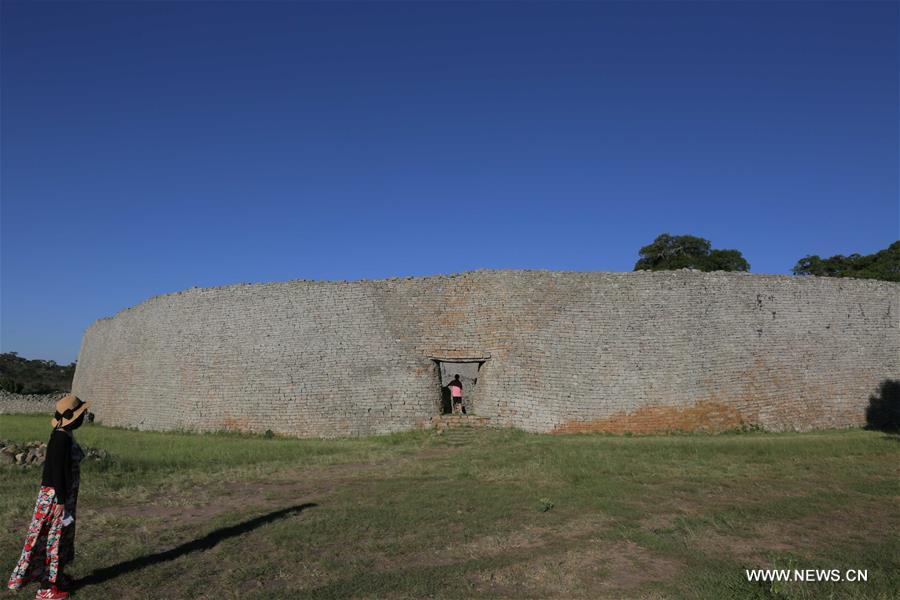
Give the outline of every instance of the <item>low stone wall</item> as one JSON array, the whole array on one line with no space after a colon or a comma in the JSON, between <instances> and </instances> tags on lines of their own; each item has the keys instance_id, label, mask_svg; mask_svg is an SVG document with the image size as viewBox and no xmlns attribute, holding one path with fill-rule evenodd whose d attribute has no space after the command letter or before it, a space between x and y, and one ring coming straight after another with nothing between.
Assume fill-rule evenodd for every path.
<instances>
[{"instance_id":1,"label":"low stone wall","mask_svg":"<svg viewBox=\"0 0 900 600\"><path fill-rule=\"evenodd\" d=\"M50 419L54 411L56 402L64 396L67 392L62 392L51 394L21 394L11 393L4 390L0 390L0 414L41 413L46 413Z\"/></svg>"},{"instance_id":2,"label":"low stone wall","mask_svg":"<svg viewBox=\"0 0 900 600\"><path fill-rule=\"evenodd\" d=\"M46 458L47 443L39 441L20 443L0 439L0 465L41 466ZM91 460L103 460L109 456L105 450L81 446L85 458Z\"/></svg>"}]
</instances>

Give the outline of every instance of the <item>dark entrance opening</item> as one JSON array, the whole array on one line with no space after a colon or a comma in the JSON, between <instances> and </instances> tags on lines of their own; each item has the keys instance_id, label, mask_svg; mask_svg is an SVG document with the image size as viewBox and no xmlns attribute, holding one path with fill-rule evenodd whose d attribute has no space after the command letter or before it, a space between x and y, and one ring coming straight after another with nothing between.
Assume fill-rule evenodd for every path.
<instances>
[{"instance_id":1,"label":"dark entrance opening","mask_svg":"<svg viewBox=\"0 0 900 600\"><path fill-rule=\"evenodd\" d=\"M470 415L475 414L477 399L475 392L481 368L485 364L486 358L433 358L438 368L438 374L440 382L440 391L439 414L451 414L455 412ZM450 384L455 380L458 374L461 387L462 399L455 408Z\"/></svg>"}]
</instances>

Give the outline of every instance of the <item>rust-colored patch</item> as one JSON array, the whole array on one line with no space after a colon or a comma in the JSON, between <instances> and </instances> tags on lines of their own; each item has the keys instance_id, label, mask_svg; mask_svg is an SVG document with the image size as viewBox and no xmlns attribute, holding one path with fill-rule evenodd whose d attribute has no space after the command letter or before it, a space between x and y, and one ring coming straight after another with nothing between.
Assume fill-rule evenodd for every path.
<instances>
[{"instance_id":1,"label":"rust-colored patch","mask_svg":"<svg viewBox=\"0 0 900 600\"><path fill-rule=\"evenodd\" d=\"M247 432L251 430L250 424L248 418L237 418L229 416L226 416L223 421L223 427L225 430Z\"/></svg>"},{"instance_id":2,"label":"rust-colored patch","mask_svg":"<svg viewBox=\"0 0 900 600\"><path fill-rule=\"evenodd\" d=\"M642 407L633 412L619 412L605 418L588 421L571 421L558 425L553 429L553 433L569 433L600 432L621 434L626 433L654 433L670 431L721 431L741 426L745 421L741 413L733 407L715 402L702 401L688 407L654 405Z\"/></svg>"}]
</instances>

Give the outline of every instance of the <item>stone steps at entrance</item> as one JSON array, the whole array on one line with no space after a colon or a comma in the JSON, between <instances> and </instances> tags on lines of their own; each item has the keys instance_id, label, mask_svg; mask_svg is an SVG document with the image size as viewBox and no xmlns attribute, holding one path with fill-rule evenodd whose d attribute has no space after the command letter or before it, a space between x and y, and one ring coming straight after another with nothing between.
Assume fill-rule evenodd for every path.
<instances>
[{"instance_id":1,"label":"stone steps at entrance","mask_svg":"<svg viewBox=\"0 0 900 600\"><path fill-rule=\"evenodd\" d=\"M432 417L426 425L441 431L452 428L477 427L485 427L490 425L490 417L471 415L438 415Z\"/></svg>"}]
</instances>

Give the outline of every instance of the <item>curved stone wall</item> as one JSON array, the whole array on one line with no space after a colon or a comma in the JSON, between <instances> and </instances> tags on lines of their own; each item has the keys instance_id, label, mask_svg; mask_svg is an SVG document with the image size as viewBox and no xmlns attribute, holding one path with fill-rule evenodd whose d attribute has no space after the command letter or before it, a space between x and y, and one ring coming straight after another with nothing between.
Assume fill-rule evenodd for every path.
<instances>
[{"instance_id":1,"label":"curved stone wall","mask_svg":"<svg viewBox=\"0 0 900 600\"><path fill-rule=\"evenodd\" d=\"M535 271L476 271L459 275L353 282L297 281L190 290L154 298L91 325L83 339L72 391L94 402L93 411L102 423L151 429L236 429L304 436L364 435L410 429L439 412L439 369L432 358L484 357L471 404L475 414L491 418L491 423L534 431L609 431L720 430L751 423L772 430L862 425L869 396L882 379L900 377L900 284L877 281L695 272L586 273Z\"/></svg>"}]
</instances>

